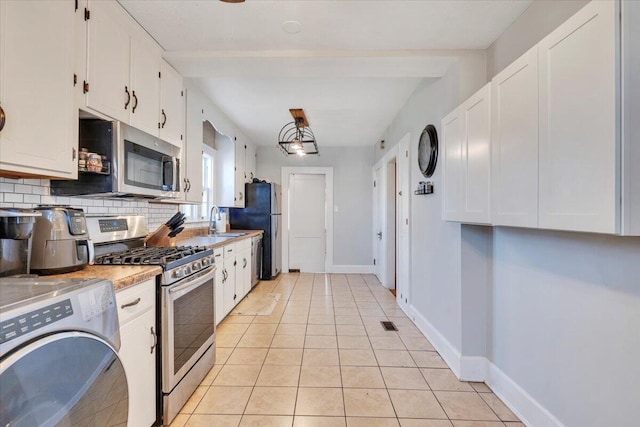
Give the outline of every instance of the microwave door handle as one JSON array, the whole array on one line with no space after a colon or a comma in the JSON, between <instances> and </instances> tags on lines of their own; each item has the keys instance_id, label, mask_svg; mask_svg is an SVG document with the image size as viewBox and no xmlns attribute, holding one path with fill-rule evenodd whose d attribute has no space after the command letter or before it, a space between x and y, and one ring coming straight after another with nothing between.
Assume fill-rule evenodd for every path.
<instances>
[{"instance_id":1,"label":"microwave door handle","mask_svg":"<svg viewBox=\"0 0 640 427\"><path fill-rule=\"evenodd\" d=\"M174 180L173 177L175 165L171 157L164 155L166 156L162 156L163 171L162 182L163 187L166 188L172 185ZM170 169L167 168L167 164L170 164ZM167 176L170 172L172 176Z\"/></svg>"}]
</instances>

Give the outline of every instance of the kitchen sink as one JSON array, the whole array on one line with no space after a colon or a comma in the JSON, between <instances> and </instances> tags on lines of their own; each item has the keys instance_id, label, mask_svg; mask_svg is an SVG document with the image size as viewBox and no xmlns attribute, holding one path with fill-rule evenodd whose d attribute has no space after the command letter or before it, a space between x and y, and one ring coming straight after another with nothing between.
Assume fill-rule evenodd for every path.
<instances>
[{"instance_id":1,"label":"kitchen sink","mask_svg":"<svg viewBox=\"0 0 640 427\"><path fill-rule=\"evenodd\" d=\"M211 236L228 237L239 237L244 236L248 234L247 232L240 232L232 233L234 232L231 232L227 233L216 233Z\"/></svg>"}]
</instances>

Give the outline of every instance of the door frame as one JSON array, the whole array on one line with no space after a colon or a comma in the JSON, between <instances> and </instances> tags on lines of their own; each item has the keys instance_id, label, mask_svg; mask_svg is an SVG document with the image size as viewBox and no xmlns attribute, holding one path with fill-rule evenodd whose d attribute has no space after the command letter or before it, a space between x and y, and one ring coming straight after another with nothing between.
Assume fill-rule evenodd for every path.
<instances>
[{"instance_id":1,"label":"door frame","mask_svg":"<svg viewBox=\"0 0 640 427\"><path fill-rule=\"evenodd\" d=\"M373 188L374 195L373 200L373 212L374 218L379 205L382 210L380 227L383 231L389 229L387 222L387 199L385 195L388 187L388 179L396 179L395 218L395 238L394 244L396 255L395 259L396 295L396 300L401 307L405 308L410 305L411 283L411 255L410 251L411 243L410 225L411 221L411 202L410 147L411 133L406 133L398 141L372 168L373 181L376 179L376 169L381 168L382 182L375 184L382 188L382 204L376 205L376 193L379 188ZM388 268L383 264L378 267L381 274L381 283L383 287L388 288L389 279L388 274L395 269ZM394 161L396 165L396 177L387 177L387 165ZM406 230L407 237L404 243L404 247L400 249L400 238L403 228ZM392 242L387 242L387 237L383 234L382 245L384 252ZM376 234L378 230L373 229L372 238L373 250L375 247L377 238ZM399 191L407 197L405 205L400 198ZM376 260L382 262L389 258L385 252L382 260ZM407 259L405 263L401 262L400 258L403 254ZM407 283L400 283L402 277L406 278ZM403 299L400 298L400 289L403 293ZM402 220L407 221L403 227ZM406 155L406 160L400 158Z\"/></svg>"},{"instance_id":2,"label":"door frame","mask_svg":"<svg viewBox=\"0 0 640 427\"><path fill-rule=\"evenodd\" d=\"M326 234L325 241L325 248L326 252L325 261L325 270L328 274L333 271L333 243L334 239L333 230L333 167L281 167L282 197L282 232L281 236L282 240L282 273L289 273L289 185L290 175L297 174L324 175L325 179L326 192L325 211Z\"/></svg>"},{"instance_id":3,"label":"door frame","mask_svg":"<svg viewBox=\"0 0 640 427\"><path fill-rule=\"evenodd\" d=\"M394 245L397 255L397 243L398 233L397 227L393 242L390 242L387 235L387 231L390 227L387 214L388 210L388 196L387 192L390 179L395 180L399 173L398 166L399 166L398 153L399 149L397 144L389 150L372 168L374 182L376 178L376 170L381 169L381 182L376 182L374 189L374 217L380 218L379 230L373 230L373 235L372 240L375 250L378 231L382 231L381 247L383 252L381 260L376 259L377 271L381 273L379 279L383 287L394 290L395 286L389 287L391 281L390 272L395 270L395 267L391 268L388 264L390 262L388 253L390 245ZM393 162L396 162L396 176L392 177L388 177L388 165ZM399 202L396 192L396 209ZM378 209L382 209L380 213L375 212ZM396 210L396 222L398 216ZM379 191L379 196L375 193Z\"/></svg>"}]
</instances>

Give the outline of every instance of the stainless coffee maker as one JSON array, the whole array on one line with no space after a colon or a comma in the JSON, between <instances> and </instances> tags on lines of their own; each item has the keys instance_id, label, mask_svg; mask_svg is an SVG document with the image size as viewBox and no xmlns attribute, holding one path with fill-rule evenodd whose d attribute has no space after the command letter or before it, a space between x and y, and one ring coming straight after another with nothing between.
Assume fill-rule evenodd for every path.
<instances>
[{"instance_id":1,"label":"stainless coffee maker","mask_svg":"<svg viewBox=\"0 0 640 427\"><path fill-rule=\"evenodd\" d=\"M4 208L0 210L0 277L30 274L30 265L31 243L32 232L36 217L40 216L40 213L30 209Z\"/></svg>"},{"instance_id":2,"label":"stainless coffee maker","mask_svg":"<svg viewBox=\"0 0 640 427\"><path fill-rule=\"evenodd\" d=\"M36 219L33 231L33 236L31 262L31 270L36 273L45 275L69 272L81 269L93 261L93 245L88 235L84 211L80 209L57 205L45 205L34 209L42 214Z\"/></svg>"}]
</instances>

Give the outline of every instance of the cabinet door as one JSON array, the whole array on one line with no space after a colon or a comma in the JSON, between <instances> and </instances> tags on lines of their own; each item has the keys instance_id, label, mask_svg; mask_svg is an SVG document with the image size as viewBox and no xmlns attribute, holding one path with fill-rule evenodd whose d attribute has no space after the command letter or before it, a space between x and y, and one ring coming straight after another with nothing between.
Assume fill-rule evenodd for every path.
<instances>
[{"instance_id":1,"label":"cabinet door","mask_svg":"<svg viewBox=\"0 0 640 427\"><path fill-rule=\"evenodd\" d=\"M89 4L91 13L88 28L89 36L87 58L87 72L89 87L86 100L87 106L114 119L129 123L129 116L133 101L131 95L132 89L130 83L130 27L126 13L117 2L93 0Z\"/></svg>"},{"instance_id":2,"label":"cabinet door","mask_svg":"<svg viewBox=\"0 0 640 427\"><path fill-rule=\"evenodd\" d=\"M253 178L256 178L256 146L250 143L247 143L245 164L246 182L252 182Z\"/></svg>"},{"instance_id":3,"label":"cabinet door","mask_svg":"<svg viewBox=\"0 0 640 427\"><path fill-rule=\"evenodd\" d=\"M186 136L182 159L181 172L183 178L182 183L182 190L184 193L185 201L197 203L202 203L202 153L203 131L203 108L202 95L193 89L187 92Z\"/></svg>"},{"instance_id":4,"label":"cabinet door","mask_svg":"<svg viewBox=\"0 0 640 427\"><path fill-rule=\"evenodd\" d=\"M461 194L462 222L468 222L486 224L490 224L491 150L491 119L490 84L488 84L461 105L460 110L462 121L462 169Z\"/></svg>"},{"instance_id":5,"label":"cabinet door","mask_svg":"<svg viewBox=\"0 0 640 427\"><path fill-rule=\"evenodd\" d=\"M225 314L224 311L224 293L225 281L224 266L223 259L222 250L216 250L214 253L214 258L216 266L215 279L215 291L214 295L215 301L215 322L217 326L222 320Z\"/></svg>"},{"instance_id":6,"label":"cabinet door","mask_svg":"<svg viewBox=\"0 0 640 427\"><path fill-rule=\"evenodd\" d=\"M120 323L120 332L121 346L118 352L123 364L127 377L129 400L129 410L128 425L135 426L149 426L154 423L156 416L156 403L155 399L156 385L156 352L155 285L156 280L152 279L115 293Z\"/></svg>"},{"instance_id":7,"label":"cabinet door","mask_svg":"<svg viewBox=\"0 0 640 427\"><path fill-rule=\"evenodd\" d=\"M592 1L539 43L540 110L539 219L540 228L610 233L619 231L619 210L620 190L618 180L618 137L616 132L618 104L616 98L616 77L618 73L618 54L616 46L616 23L618 2Z\"/></svg>"},{"instance_id":8,"label":"cabinet door","mask_svg":"<svg viewBox=\"0 0 640 427\"><path fill-rule=\"evenodd\" d=\"M251 290L252 285L251 282L251 273L252 269L251 254L251 249L243 251L241 258L242 276L243 296L246 296Z\"/></svg>"},{"instance_id":9,"label":"cabinet door","mask_svg":"<svg viewBox=\"0 0 640 427\"><path fill-rule=\"evenodd\" d=\"M444 180L443 185L443 220L457 221L461 218L460 211L460 192L462 169L462 126L460 118L460 110L457 109L444 118L441 123L442 131L442 150L443 176Z\"/></svg>"},{"instance_id":10,"label":"cabinet door","mask_svg":"<svg viewBox=\"0 0 640 427\"><path fill-rule=\"evenodd\" d=\"M217 152L216 163L216 197L218 206L231 207L237 203L237 196L234 191L236 187L235 158L235 146L232 140L226 136L216 137L216 148Z\"/></svg>"},{"instance_id":11,"label":"cabinet door","mask_svg":"<svg viewBox=\"0 0 640 427\"><path fill-rule=\"evenodd\" d=\"M160 68L161 54L159 48L136 31L132 34L131 45L131 78L130 76L132 102L131 106L130 125L155 136L159 135L160 120L158 116L160 109Z\"/></svg>"},{"instance_id":12,"label":"cabinet door","mask_svg":"<svg viewBox=\"0 0 640 427\"><path fill-rule=\"evenodd\" d=\"M161 61L160 98L160 124L160 138L181 148L183 139L185 110L184 99L183 79L165 60Z\"/></svg>"},{"instance_id":13,"label":"cabinet door","mask_svg":"<svg viewBox=\"0 0 640 427\"><path fill-rule=\"evenodd\" d=\"M528 227L537 227L538 223L538 78L537 47L534 47L492 79L492 190L491 194L492 204L492 223L498 225Z\"/></svg>"},{"instance_id":14,"label":"cabinet door","mask_svg":"<svg viewBox=\"0 0 640 427\"><path fill-rule=\"evenodd\" d=\"M235 286L236 280L236 258L232 255L228 255L225 251L224 268L226 275L223 292L224 296L224 304L223 317L227 315L235 306L237 297Z\"/></svg>"},{"instance_id":15,"label":"cabinet door","mask_svg":"<svg viewBox=\"0 0 640 427\"><path fill-rule=\"evenodd\" d=\"M78 113L73 94L75 6L73 1L0 1L0 106L6 115L6 123L0 134L0 170L52 177L77 178L77 129Z\"/></svg>"},{"instance_id":16,"label":"cabinet door","mask_svg":"<svg viewBox=\"0 0 640 427\"><path fill-rule=\"evenodd\" d=\"M74 94L76 101L76 107L84 109L86 106L86 96L83 87L83 82L87 81L87 50L88 34L87 21L85 18L85 9L88 9L88 0L78 0L76 3L78 6L75 13L74 25L75 55L75 66L74 71L75 75Z\"/></svg>"},{"instance_id":17,"label":"cabinet door","mask_svg":"<svg viewBox=\"0 0 640 427\"><path fill-rule=\"evenodd\" d=\"M234 207L244 207L245 203L245 168L246 146L242 140L235 140L235 176Z\"/></svg>"}]
</instances>

